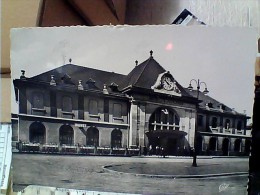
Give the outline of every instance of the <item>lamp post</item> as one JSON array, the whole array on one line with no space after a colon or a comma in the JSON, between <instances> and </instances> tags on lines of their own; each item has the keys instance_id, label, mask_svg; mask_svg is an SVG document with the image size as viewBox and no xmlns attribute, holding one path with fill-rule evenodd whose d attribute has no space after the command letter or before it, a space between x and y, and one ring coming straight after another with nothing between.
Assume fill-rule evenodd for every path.
<instances>
[{"instance_id":1,"label":"lamp post","mask_svg":"<svg viewBox=\"0 0 260 195\"><path fill-rule=\"evenodd\" d=\"M197 101L196 105L196 116L195 125L194 142L193 159L192 167L193 165L193 167L197 167L197 161L196 163L197 155L197 145L196 141L197 139L198 123L198 114L199 102L200 101ZM203 93L206 94L210 91L207 90L207 86L205 82L201 82L198 78L198 80L192 79L190 82L188 89L191 91L192 90L193 90L192 84L193 80L196 84L197 86L197 94L196 98L198 99L196 100L199 100L199 95L201 85L204 84L205 89L204 89Z\"/></svg>"}]
</instances>

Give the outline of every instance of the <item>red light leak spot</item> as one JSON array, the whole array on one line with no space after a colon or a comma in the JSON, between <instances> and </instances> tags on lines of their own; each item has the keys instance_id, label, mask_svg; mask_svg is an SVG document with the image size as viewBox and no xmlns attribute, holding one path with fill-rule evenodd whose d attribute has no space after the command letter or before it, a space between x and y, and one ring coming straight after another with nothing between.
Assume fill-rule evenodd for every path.
<instances>
[{"instance_id":1,"label":"red light leak spot","mask_svg":"<svg viewBox=\"0 0 260 195\"><path fill-rule=\"evenodd\" d=\"M173 44L172 43L168 43L165 48L165 50L170 51L173 49Z\"/></svg>"},{"instance_id":2,"label":"red light leak spot","mask_svg":"<svg viewBox=\"0 0 260 195\"><path fill-rule=\"evenodd\" d=\"M171 51L173 47L173 44L172 43L168 43L165 48L166 51Z\"/></svg>"}]
</instances>

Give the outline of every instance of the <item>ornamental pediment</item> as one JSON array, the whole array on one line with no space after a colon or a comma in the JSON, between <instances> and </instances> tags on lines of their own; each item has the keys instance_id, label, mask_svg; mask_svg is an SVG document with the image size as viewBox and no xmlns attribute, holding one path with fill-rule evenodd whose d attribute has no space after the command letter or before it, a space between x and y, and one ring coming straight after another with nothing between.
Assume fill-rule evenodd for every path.
<instances>
[{"instance_id":1,"label":"ornamental pediment","mask_svg":"<svg viewBox=\"0 0 260 195\"><path fill-rule=\"evenodd\" d=\"M169 71L167 72L166 72L159 74L155 83L151 88L155 92L167 94L177 96L181 96L181 92L178 87L177 88L176 82L172 75L171 75Z\"/></svg>"}]
</instances>

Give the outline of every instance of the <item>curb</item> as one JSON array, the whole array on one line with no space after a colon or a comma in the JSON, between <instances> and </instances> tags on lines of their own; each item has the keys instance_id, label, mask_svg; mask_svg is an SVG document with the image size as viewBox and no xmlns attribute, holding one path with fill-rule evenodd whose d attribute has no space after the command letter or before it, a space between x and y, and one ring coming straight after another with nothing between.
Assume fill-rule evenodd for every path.
<instances>
[{"instance_id":1,"label":"curb","mask_svg":"<svg viewBox=\"0 0 260 195\"><path fill-rule=\"evenodd\" d=\"M131 156L134 158L145 158L150 159L148 158L157 159L193 159L193 157L187 156L167 156L164 158L160 156L147 156L141 155L143 156ZM197 159L212 159L215 157L211 156L201 156L197 157Z\"/></svg>"},{"instance_id":2,"label":"curb","mask_svg":"<svg viewBox=\"0 0 260 195\"><path fill-rule=\"evenodd\" d=\"M154 178L168 178L179 179L184 178L188 179L205 178L221 177L230 176L243 176L248 175L248 172L241 172L225 173L213 174L195 175L158 175L146 174L130 173L117 171L109 169L109 167L114 166L116 165L105 165L107 166L102 166L102 168L104 171L121 175L125 174L128 175L143 177Z\"/></svg>"}]
</instances>

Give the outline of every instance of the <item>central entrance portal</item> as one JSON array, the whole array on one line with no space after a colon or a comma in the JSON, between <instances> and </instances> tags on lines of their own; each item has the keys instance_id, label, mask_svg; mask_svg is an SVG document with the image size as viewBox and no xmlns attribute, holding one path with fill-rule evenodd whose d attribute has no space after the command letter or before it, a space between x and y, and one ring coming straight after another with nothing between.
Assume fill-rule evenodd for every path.
<instances>
[{"instance_id":1,"label":"central entrance portal","mask_svg":"<svg viewBox=\"0 0 260 195\"><path fill-rule=\"evenodd\" d=\"M156 148L164 148L164 151L165 149L167 155L182 155L184 152L184 144L185 136L187 133L183 131L180 131L179 122L179 117L176 113L176 112L171 109L167 108L158 108L151 116L149 122L149 132L145 133L148 138L148 143L149 141L148 147L152 146L152 154L156 154Z\"/></svg>"},{"instance_id":2,"label":"central entrance portal","mask_svg":"<svg viewBox=\"0 0 260 195\"><path fill-rule=\"evenodd\" d=\"M163 131L150 131L152 132L147 132L148 142L149 140L149 147L151 144L152 148L152 154L156 154L156 149L157 147L166 149L165 150L167 155L175 155L173 156L183 155L184 153L184 142L186 133L182 131L173 131L169 132Z\"/></svg>"}]
</instances>

